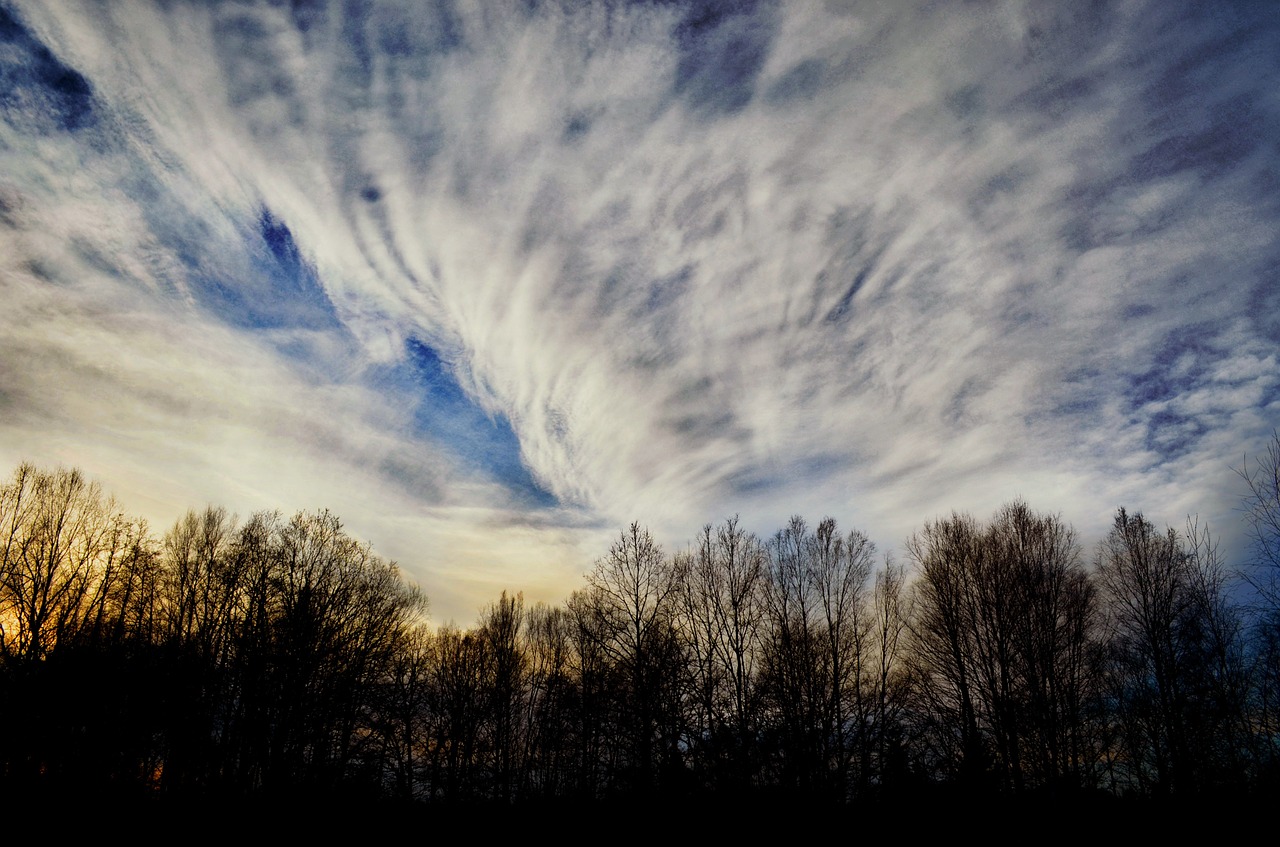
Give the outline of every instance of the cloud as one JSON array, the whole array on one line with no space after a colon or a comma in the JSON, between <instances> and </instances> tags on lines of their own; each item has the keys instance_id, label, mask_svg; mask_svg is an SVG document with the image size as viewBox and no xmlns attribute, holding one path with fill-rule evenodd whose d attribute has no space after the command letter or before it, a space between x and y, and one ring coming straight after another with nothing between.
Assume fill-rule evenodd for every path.
<instances>
[{"instance_id":1,"label":"cloud","mask_svg":"<svg viewBox=\"0 0 1280 847\"><path fill-rule=\"evenodd\" d=\"M347 476L361 481L334 511L389 486L395 505L380 508L392 547L423 538L419 571L430 594L527 546L536 561L502 572L518 588L604 529L639 518L676 544L705 522L738 512L766 533L793 512L837 515L891 548L924 520L958 507L984 514L1017 494L1097 534L1121 502L1175 523L1189 510L1229 521L1229 463L1258 445L1277 420L1274 149L1280 102L1273 90L1275 22L1244 8L1217 15L1150 3L1076 10L1039 3L979 4L945 12L925 4L600 4L517 7L386 3L288 8L228 4L20 6L9 43L27 79L4 105L11 179L3 190L13 266L7 285L28 322L8 321L2 341L31 364L3 384L6 428L34 451L49 443L33 422L53 419L78 456L115 446L120 462L157 467L151 451L189 451L189 464L258 479L260 500L301 490L339 493ZM448 567L408 516L430 508L432 532L484 539L499 524L506 540L456 544ZM112 415L72 395L120 390ZM40 401L30 375L67 387ZM192 443L190 419L219 421ZM147 317L126 333L116 326L124 313ZM123 432L153 435L126 449ZM50 299L70 279L71 300Z\"/></svg>"}]
</instances>

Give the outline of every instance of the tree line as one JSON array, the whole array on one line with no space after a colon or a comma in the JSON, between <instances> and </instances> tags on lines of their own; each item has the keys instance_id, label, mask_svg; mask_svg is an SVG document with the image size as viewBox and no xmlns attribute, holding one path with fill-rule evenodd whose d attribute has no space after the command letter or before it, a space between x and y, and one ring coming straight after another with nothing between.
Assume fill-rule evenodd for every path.
<instances>
[{"instance_id":1,"label":"tree line","mask_svg":"<svg viewBox=\"0 0 1280 847\"><path fill-rule=\"evenodd\" d=\"M904 562L880 556L865 534L794 517L770 538L756 537L734 518L704 528L689 548L668 554L639 523L626 528L562 605L526 604L521 594L502 593L469 628L428 625L424 596L329 513L257 513L242 523L219 507L189 512L159 537L76 470L43 470L24 463L0 491L0 787L8 797L60 788L181 798L301 795L382 798L447 807L666 798L680 800L778 798L833 805L933 796L1022 798L1193 797L1273 794L1280 785L1280 607L1270 569L1246 603L1207 528L1160 528L1140 514L1118 509L1110 532L1094 551L1083 550L1069 524L1018 499L984 521L962 512L927 522L906 541ZM1280 510L1280 453L1242 468L1257 562L1275 564Z\"/></svg>"}]
</instances>

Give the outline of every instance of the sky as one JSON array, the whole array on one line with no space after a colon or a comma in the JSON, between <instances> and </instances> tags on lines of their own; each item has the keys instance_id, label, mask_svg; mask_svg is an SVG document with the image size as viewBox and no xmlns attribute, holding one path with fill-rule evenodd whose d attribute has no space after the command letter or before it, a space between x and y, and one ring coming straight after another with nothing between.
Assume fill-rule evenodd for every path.
<instances>
[{"instance_id":1,"label":"sky","mask_svg":"<svg viewBox=\"0 0 1280 847\"><path fill-rule=\"evenodd\" d=\"M161 533L189 508L329 510L424 589L434 621L467 624L504 589L561 602L627 523L639 521L672 553L729 516L767 537L795 514L862 531L891 555L925 522L962 510L983 519L1016 496L1075 525L1086 561L1120 505L1162 524L1206 521L1235 561L1243 554L1238 467L1280 427L1280 10L1274 2L377 2L0 2L0 464L78 467Z\"/></svg>"}]
</instances>

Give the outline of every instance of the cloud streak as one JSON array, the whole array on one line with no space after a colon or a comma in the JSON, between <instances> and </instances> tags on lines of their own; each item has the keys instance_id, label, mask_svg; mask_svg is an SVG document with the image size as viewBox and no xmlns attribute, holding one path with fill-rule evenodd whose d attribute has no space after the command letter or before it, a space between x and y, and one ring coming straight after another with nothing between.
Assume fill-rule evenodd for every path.
<instances>
[{"instance_id":1,"label":"cloud streak","mask_svg":"<svg viewBox=\"0 0 1280 847\"><path fill-rule=\"evenodd\" d=\"M835 514L892 547L923 520L955 508L987 512L1018 493L1096 533L1121 502L1172 522L1191 511L1230 521L1230 465L1280 419L1275 171L1280 122L1275 16L1227 5L1196 12L1163 4L1104 4L1082 12L1039 3L972 4L962 12L917 4L598 4L577 5L323 4L19 5L6 25L7 62L24 81L4 104L6 295L15 306L4 322L4 427L13 453L142 468L167 493L301 508L315 495L417 569L429 593L456 592L445 615L466 618L485 597L445 585L570 587L611 527L638 518L677 544L703 522L737 511L766 533L792 512Z\"/></svg>"}]
</instances>

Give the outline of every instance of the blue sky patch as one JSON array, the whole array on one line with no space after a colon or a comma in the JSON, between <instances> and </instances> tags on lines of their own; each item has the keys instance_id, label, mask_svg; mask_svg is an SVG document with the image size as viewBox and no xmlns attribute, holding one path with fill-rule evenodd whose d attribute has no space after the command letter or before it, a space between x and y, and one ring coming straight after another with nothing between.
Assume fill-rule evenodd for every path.
<instances>
[{"instance_id":1,"label":"blue sky patch","mask_svg":"<svg viewBox=\"0 0 1280 847\"><path fill-rule=\"evenodd\" d=\"M435 349L415 338L410 338L405 344L406 360L396 381L413 390L421 398L413 416L415 425L422 434L439 443L467 468L485 473L504 485L519 502L530 507L553 507L557 502L553 495L538 484L522 461L519 441L506 418L500 415L491 416L470 398L458 383L449 364L442 359Z\"/></svg>"},{"instance_id":2,"label":"blue sky patch","mask_svg":"<svg viewBox=\"0 0 1280 847\"><path fill-rule=\"evenodd\" d=\"M264 207L260 213L246 247L250 257L248 279L219 279L206 275L198 293L204 305L214 311L223 322L235 327L252 330L299 329L342 331L342 326L312 266L302 256L288 227ZM206 263L201 259L192 256L189 261L198 268Z\"/></svg>"},{"instance_id":3,"label":"blue sky patch","mask_svg":"<svg viewBox=\"0 0 1280 847\"><path fill-rule=\"evenodd\" d=\"M710 118L734 114L744 108L753 99L757 79L767 57L775 26L772 17L753 3L709 0L693 4L676 32L681 52L676 72L675 93L684 99L694 113Z\"/></svg>"},{"instance_id":4,"label":"blue sky patch","mask_svg":"<svg viewBox=\"0 0 1280 847\"><path fill-rule=\"evenodd\" d=\"M6 47L0 51L0 110L9 121L17 120L65 132L74 132L94 126L97 122L93 87L81 73L57 59L47 47L35 39L24 25L7 9L0 7L0 44Z\"/></svg>"}]
</instances>

